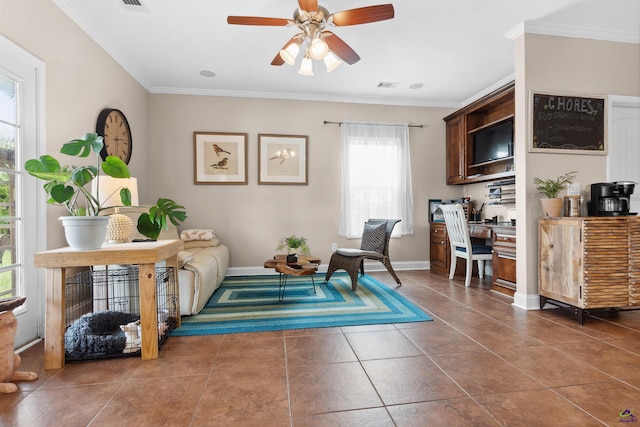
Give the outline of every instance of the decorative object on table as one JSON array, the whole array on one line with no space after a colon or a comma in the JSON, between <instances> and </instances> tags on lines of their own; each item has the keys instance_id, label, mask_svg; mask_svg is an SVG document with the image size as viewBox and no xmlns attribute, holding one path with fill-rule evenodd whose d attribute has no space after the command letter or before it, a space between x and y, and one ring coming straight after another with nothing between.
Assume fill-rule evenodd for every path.
<instances>
[{"instance_id":1,"label":"decorative object on table","mask_svg":"<svg viewBox=\"0 0 640 427\"><path fill-rule=\"evenodd\" d=\"M457 258L462 258L466 260L466 265L465 288L470 286L471 277L474 259L478 264L479 279L484 277L484 261L492 261L492 247L485 245L473 245L471 239L466 214L462 206L458 203L455 204L443 205L441 208L443 212L447 230L447 233L451 248L451 261L450 266L449 279L453 280L456 270Z\"/></svg>"},{"instance_id":2,"label":"decorative object on table","mask_svg":"<svg viewBox=\"0 0 640 427\"><path fill-rule=\"evenodd\" d=\"M570 154L607 155L607 121L605 111L607 100L607 96L585 96L577 94L567 94L530 92L532 107L531 126L532 134L529 152Z\"/></svg>"},{"instance_id":3,"label":"decorative object on table","mask_svg":"<svg viewBox=\"0 0 640 427\"><path fill-rule=\"evenodd\" d=\"M24 380L30 381L38 378L37 374L33 372L25 372L17 371L21 363L21 358L19 354L14 351L15 336L17 328L17 319L13 312L14 309L22 305L27 298L23 296L0 300L0 393L12 393L17 391L17 386L9 381Z\"/></svg>"},{"instance_id":4,"label":"decorative object on table","mask_svg":"<svg viewBox=\"0 0 640 427\"><path fill-rule=\"evenodd\" d=\"M560 176L555 179L543 179L536 177L534 178L533 182L536 187L536 190L545 196L541 201L542 209L545 217L558 217L562 215L563 207L563 199L558 197L558 193L562 190L566 189L568 185L573 182L577 175L577 171L572 171Z\"/></svg>"},{"instance_id":5,"label":"decorative object on table","mask_svg":"<svg viewBox=\"0 0 640 427\"><path fill-rule=\"evenodd\" d=\"M104 161L109 156L116 156L127 164L129 163L132 152L132 137L130 127L128 121L123 113L119 110L111 108L106 108L99 114L96 125L96 133L103 137L104 145L100 153Z\"/></svg>"},{"instance_id":6,"label":"decorative object on table","mask_svg":"<svg viewBox=\"0 0 640 427\"><path fill-rule=\"evenodd\" d=\"M194 132L194 184L247 184L247 146L248 134L244 133L202 132Z\"/></svg>"},{"instance_id":7,"label":"decorative object on table","mask_svg":"<svg viewBox=\"0 0 640 427\"><path fill-rule=\"evenodd\" d=\"M139 202L137 179L132 177L128 178L115 178L108 176L103 176L99 181L95 180L92 183L92 192L98 200L102 209L114 207L115 213L109 216L109 222L107 228L107 241L111 243L123 243L129 241L134 229L134 223L129 217L120 213L121 206L117 202L114 197L108 195L117 194L124 188L128 188L131 194L130 198L132 206L138 206Z\"/></svg>"},{"instance_id":8,"label":"decorative object on table","mask_svg":"<svg viewBox=\"0 0 640 427\"><path fill-rule=\"evenodd\" d=\"M364 259L371 259L376 260L383 263L398 285L401 286L400 280L393 269L390 261L389 252L389 241L394 227L401 220L397 219L368 219L364 227L360 249L346 248L339 248L332 254L325 278L325 282L329 280L334 272L339 269L343 269L349 273L352 283L352 290L356 292L358 280L358 272L364 277Z\"/></svg>"},{"instance_id":9,"label":"decorative object on table","mask_svg":"<svg viewBox=\"0 0 640 427\"><path fill-rule=\"evenodd\" d=\"M418 322L433 320L418 307L398 292L370 276L366 275L360 278L360 289L356 292L351 291L351 279L346 273L336 273L329 282L317 286L317 294L314 293L308 276L297 277L293 276L288 278L286 299L281 303L277 303L279 292L279 279L276 275L256 276L227 276L219 288L213 294L202 311L195 315L183 317L180 326L172 331L172 336L190 336L331 327Z\"/></svg>"},{"instance_id":10,"label":"decorative object on table","mask_svg":"<svg viewBox=\"0 0 640 427\"><path fill-rule=\"evenodd\" d=\"M287 249L287 263L293 263L297 262L297 254L310 255L310 250L307 244L307 239L301 236L292 235L292 236L282 238L277 246L277 250Z\"/></svg>"},{"instance_id":11,"label":"decorative object on table","mask_svg":"<svg viewBox=\"0 0 640 427\"><path fill-rule=\"evenodd\" d=\"M70 246L75 250L87 250L100 248L105 239L109 218L97 216L102 208L98 199L85 186L95 180L99 181L101 177L99 173L100 168L106 175L116 178L130 178L128 166L119 157L109 156L103 161L99 155L104 145L103 138L94 133L88 133L82 138L69 141L62 146L60 153L84 158L89 156L93 151L96 160L95 165L87 166L61 166L59 161L50 155L43 155L38 159L27 160L25 164L25 170L34 177L47 181L43 188L50 196L48 203L61 205L65 207L71 216L61 218L65 227L65 235ZM131 193L129 189L123 188L118 195L110 194L105 198L119 197L122 205L131 206ZM82 231L86 225L91 231Z\"/></svg>"},{"instance_id":12,"label":"decorative object on table","mask_svg":"<svg viewBox=\"0 0 640 427\"><path fill-rule=\"evenodd\" d=\"M294 135L286 135L258 134L259 157L258 162L258 184L304 185L308 185L308 136Z\"/></svg>"},{"instance_id":13,"label":"decorative object on table","mask_svg":"<svg viewBox=\"0 0 640 427\"><path fill-rule=\"evenodd\" d=\"M293 19L246 16L228 16L227 23L238 25L279 26L296 26L300 32L294 35L282 48L272 61L271 65L280 66L285 63L293 65L302 45L306 43L304 54L298 73L305 76L313 76L313 60L324 60L327 72L331 72L340 65L339 58L351 65L360 60L359 55L348 45L331 31L326 30L326 27L358 25L392 19L395 13L392 4L386 4L356 8L334 13L330 13L325 7L319 6L317 1L304 1L300 0L293 14Z\"/></svg>"},{"instance_id":14,"label":"decorative object on table","mask_svg":"<svg viewBox=\"0 0 640 427\"><path fill-rule=\"evenodd\" d=\"M25 170L31 175L46 182L43 187L49 196L48 203L64 206L70 215L61 217L65 231L65 236L70 247L74 250L98 250L105 241L109 218L99 214L105 207L102 203L109 201L109 206L132 206L132 193L129 188L121 187L110 194L100 194L100 181L107 176L114 178L130 178L130 173L127 165L120 157L108 156L102 161L100 154L104 146L103 138L95 133L86 133L83 138L69 141L62 146L59 153L84 158L93 153L95 157L95 165L85 166L61 166L57 159L49 155L43 155L36 159L30 159L25 162ZM145 236L153 235L166 226L168 218L174 225L184 220L187 214L179 209L185 208L168 199L158 199L157 204L149 209L149 213L141 215L142 223L138 221L138 230ZM96 194L91 193L92 188L96 188ZM99 175L101 169L105 175Z\"/></svg>"}]
</instances>

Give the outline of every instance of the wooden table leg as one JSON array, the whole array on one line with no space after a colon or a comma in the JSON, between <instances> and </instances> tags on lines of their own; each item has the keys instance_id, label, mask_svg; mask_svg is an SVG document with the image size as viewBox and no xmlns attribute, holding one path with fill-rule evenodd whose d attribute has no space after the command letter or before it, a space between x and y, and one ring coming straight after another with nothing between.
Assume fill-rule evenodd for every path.
<instances>
[{"instance_id":1,"label":"wooden table leg","mask_svg":"<svg viewBox=\"0 0 640 427\"><path fill-rule=\"evenodd\" d=\"M45 341L44 345L45 369L59 369L64 367L65 359L64 337L66 317L65 316L66 311L65 302L66 295L65 282L65 268L46 268L46 274L45 295L46 299L45 308Z\"/></svg>"},{"instance_id":2,"label":"wooden table leg","mask_svg":"<svg viewBox=\"0 0 640 427\"><path fill-rule=\"evenodd\" d=\"M141 354L142 360L158 359L158 328L157 305L156 275L155 268L155 264L140 264L139 269L140 310L140 318L142 334L142 345Z\"/></svg>"}]
</instances>

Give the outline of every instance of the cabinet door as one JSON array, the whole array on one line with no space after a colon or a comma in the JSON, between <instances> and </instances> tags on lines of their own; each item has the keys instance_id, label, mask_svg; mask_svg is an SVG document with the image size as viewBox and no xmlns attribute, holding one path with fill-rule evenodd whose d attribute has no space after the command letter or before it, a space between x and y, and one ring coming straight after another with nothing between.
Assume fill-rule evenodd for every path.
<instances>
[{"instance_id":1,"label":"cabinet door","mask_svg":"<svg viewBox=\"0 0 640 427\"><path fill-rule=\"evenodd\" d=\"M492 289L499 292L512 296L514 295L516 288L516 244L515 229L508 229L494 228L493 233L493 258L492 262L493 274L493 282Z\"/></svg>"},{"instance_id":2,"label":"cabinet door","mask_svg":"<svg viewBox=\"0 0 640 427\"><path fill-rule=\"evenodd\" d=\"M459 184L464 182L466 177L466 133L464 123L464 115L459 115L450 119L446 124L446 157L447 161L446 168L447 177L446 180L447 184Z\"/></svg>"},{"instance_id":3,"label":"cabinet door","mask_svg":"<svg viewBox=\"0 0 640 427\"><path fill-rule=\"evenodd\" d=\"M450 253L450 246L447 237L445 224L441 223L431 223L430 246L430 262L431 270L435 272L448 273L449 269Z\"/></svg>"},{"instance_id":4,"label":"cabinet door","mask_svg":"<svg viewBox=\"0 0 640 427\"><path fill-rule=\"evenodd\" d=\"M538 278L540 295L582 308L583 260L583 248L581 236L581 223L576 221L571 223L560 223L556 221L541 219L539 223L539 265Z\"/></svg>"}]
</instances>

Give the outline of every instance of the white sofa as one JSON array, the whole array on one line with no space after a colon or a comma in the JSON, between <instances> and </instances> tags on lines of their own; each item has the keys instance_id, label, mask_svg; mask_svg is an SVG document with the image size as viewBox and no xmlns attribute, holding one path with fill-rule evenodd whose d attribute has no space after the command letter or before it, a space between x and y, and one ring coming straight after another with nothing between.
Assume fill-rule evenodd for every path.
<instances>
[{"instance_id":1,"label":"white sofa","mask_svg":"<svg viewBox=\"0 0 640 427\"><path fill-rule=\"evenodd\" d=\"M178 255L179 272L178 273L180 308L181 315L191 315L196 314L200 311L223 280L228 270L230 256L228 248L224 245L213 235L211 239L204 239L209 236L199 238L194 236L188 241L184 241L184 249ZM131 218L135 226L139 215L148 210L140 207L129 207L125 208L119 208L119 212ZM171 226L169 230L162 230L158 240L175 239L180 239L180 235L175 227ZM136 228L131 239L144 239L145 237L139 234ZM104 214L108 215L114 212L107 209Z\"/></svg>"}]
</instances>

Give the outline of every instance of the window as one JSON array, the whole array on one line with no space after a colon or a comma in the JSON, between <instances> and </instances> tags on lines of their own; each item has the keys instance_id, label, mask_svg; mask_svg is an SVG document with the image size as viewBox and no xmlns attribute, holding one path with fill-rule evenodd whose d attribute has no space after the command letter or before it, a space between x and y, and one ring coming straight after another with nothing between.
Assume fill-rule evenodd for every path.
<instances>
[{"instance_id":1,"label":"window","mask_svg":"<svg viewBox=\"0 0 640 427\"><path fill-rule=\"evenodd\" d=\"M42 301L39 283L43 282L44 270L33 268L33 254L45 247L45 198L35 178L25 176L22 170L24 159L35 157L44 145L44 97L45 65L41 61L0 35L0 298L15 296L25 296L27 301L13 312L18 318L18 326L14 344L21 346L36 338L42 330Z\"/></svg>"},{"instance_id":2,"label":"window","mask_svg":"<svg viewBox=\"0 0 640 427\"><path fill-rule=\"evenodd\" d=\"M410 157L408 124L394 124L342 123L342 170L343 178L340 229L340 235L350 238L361 238L364 222L370 218L402 219L394 229L394 235L413 234L413 208Z\"/></svg>"}]
</instances>

